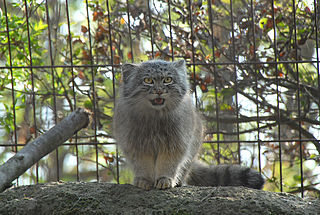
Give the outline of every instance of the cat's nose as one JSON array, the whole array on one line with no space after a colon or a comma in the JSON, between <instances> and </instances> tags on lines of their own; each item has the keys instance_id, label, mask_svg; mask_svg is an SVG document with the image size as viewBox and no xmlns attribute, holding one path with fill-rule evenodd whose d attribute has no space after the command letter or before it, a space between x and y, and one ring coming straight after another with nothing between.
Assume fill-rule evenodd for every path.
<instances>
[{"instance_id":1,"label":"cat's nose","mask_svg":"<svg viewBox=\"0 0 320 215\"><path fill-rule=\"evenodd\" d=\"M157 94L160 95L164 93L163 89L161 88L155 88L152 90L153 94Z\"/></svg>"},{"instance_id":2,"label":"cat's nose","mask_svg":"<svg viewBox=\"0 0 320 215\"><path fill-rule=\"evenodd\" d=\"M161 89L157 89L156 92L159 96L160 95L164 93L163 92Z\"/></svg>"}]
</instances>

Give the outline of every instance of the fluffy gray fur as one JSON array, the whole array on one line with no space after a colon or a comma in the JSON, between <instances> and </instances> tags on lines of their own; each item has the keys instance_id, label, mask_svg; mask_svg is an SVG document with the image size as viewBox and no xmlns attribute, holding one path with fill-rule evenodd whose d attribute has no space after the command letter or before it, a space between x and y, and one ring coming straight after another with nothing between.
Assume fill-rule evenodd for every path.
<instances>
[{"instance_id":1,"label":"fluffy gray fur","mask_svg":"<svg viewBox=\"0 0 320 215\"><path fill-rule=\"evenodd\" d=\"M244 171L242 167L234 166L230 167L222 166L207 166L195 161L202 142L202 123L200 118L192 103L189 88L186 65L184 60L172 62L168 62L160 60L152 60L138 64L125 64L122 68L122 83L120 87L120 95L116 105L114 117L114 135L128 162L131 166L135 175L133 184L147 190L152 188L165 189L172 187L178 184L188 183L194 185L214 186L223 185L243 185L256 188L261 188L263 184L263 180L260 175L255 171L250 169L242 173ZM223 176L233 176L232 181ZM238 182L245 178L245 183ZM204 177L209 182L203 182ZM225 174L218 179L220 174ZM218 167L217 171L213 170Z\"/></svg>"}]
</instances>

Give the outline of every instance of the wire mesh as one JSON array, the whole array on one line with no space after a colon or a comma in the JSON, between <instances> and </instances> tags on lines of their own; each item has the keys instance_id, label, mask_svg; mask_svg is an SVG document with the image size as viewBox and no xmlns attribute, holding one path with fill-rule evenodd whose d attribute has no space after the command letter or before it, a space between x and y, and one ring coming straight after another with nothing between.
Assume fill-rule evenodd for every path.
<instances>
[{"instance_id":1,"label":"wire mesh","mask_svg":"<svg viewBox=\"0 0 320 215\"><path fill-rule=\"evenodd\" d=\"M139 62L155 58L172 60L184 58L187 62L195 105L203 115L207 128L200 159L211 164L236 163L249 166L260 171L267 180L265 190L298 193L302 196L312 193L319 195L320 178L319 173L320 153L319 133L320 103L319 46L318 42L319 18L317 1L233 1L193 1L165 0L131 1L73 0L57 1L5 0L1 2L0 49L0 134L0 161L4 162L31 140L37 137L56 124L66 115L78 107L85 107L94 113L92 126L80 132L54 152L47 156L16 180L16 185L62 180L130 182L132 176L126 167L125 160L112 137L111 125L113 110L117 97L117 90L121 77L121 64L128 62Z\"/></svg>"}]
</instances>

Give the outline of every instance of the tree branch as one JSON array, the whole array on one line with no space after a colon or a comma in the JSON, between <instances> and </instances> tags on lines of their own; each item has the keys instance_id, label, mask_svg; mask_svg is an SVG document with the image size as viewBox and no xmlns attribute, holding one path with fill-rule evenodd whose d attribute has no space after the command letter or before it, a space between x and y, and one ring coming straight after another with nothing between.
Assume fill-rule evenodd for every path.
<instances>
[{"instance_id":1,"label":"tree branch","mask_svg":"<svg viewBox=\"0 0 320 215\"><path fill-rule=\"evenodd\" d=\"M287 117L290 114L287 114L285 110L281 110L281 109L279 110L280 114L279 120L283 123L284 122L291 127L291 128L301 132L301 134L308 138L312 140L312 142L315 146L318 152L320 152L320 142L315 138L313 134L312 134L301 126L295 122L291 119ZM257 104L261 104L271 108L277 111L277 107L274 106L265 101L266 100L261 101L257 100L258 99L252 97L248 94L239 89L238 90L237 92L249 99ZM301 119L297 119L300 120L301 122Z\"/></svg>"},{"instance_id":2,"label":"tree branch","mask_svg":"<svg viewBox=\"0 0 320 215\"><path fill-rule=\"evenodd\" d=\"M1 192L10 187L12 181L21 175L33 165L37 162L43 157L51 152L70 138L77 132L88 125L89 121L89 112L83 109L77 109L64 119L58 124L42 135L37 138L33 141L29 143L22 149L5 163L0 166L0 192Z\"/></svg>"}]
</instances>

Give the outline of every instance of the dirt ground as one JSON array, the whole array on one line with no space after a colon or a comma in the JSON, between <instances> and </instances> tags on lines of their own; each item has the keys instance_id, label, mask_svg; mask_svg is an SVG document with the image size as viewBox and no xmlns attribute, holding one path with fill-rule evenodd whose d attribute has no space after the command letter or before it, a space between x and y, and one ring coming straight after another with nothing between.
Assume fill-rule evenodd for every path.
<instances>
[{"instance_id":1,"label":"dirt ground","mask_svg":"<svg viewBox=\"0 0 320 215\"><path fill-rule=\"evenodd\" d=\"M213 214L276 214L320 214L320 199L314 200L302 199L296 196L282 193L275 193L239 187L184 187L174 188L163 191L157 190L145 191L137 188L131 185L121 185L106 183L95 183L74 182L70 183L55 183L24 186L7 190L0 194L0 214L47 214L142 214Z\"/></svg>"}]
</instances>

